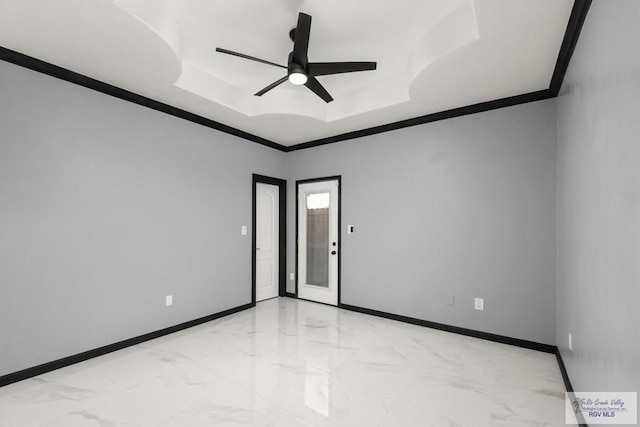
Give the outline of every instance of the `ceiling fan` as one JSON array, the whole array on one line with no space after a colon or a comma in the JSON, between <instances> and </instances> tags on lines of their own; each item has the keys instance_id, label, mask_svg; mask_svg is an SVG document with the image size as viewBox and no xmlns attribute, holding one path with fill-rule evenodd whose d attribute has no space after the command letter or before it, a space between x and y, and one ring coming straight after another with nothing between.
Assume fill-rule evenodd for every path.
<instances>
[{"instance_id":1,"label":"ceiling fan","mask_svg":"<svg viewBox=\"0 0 640 427\"><path fill-rule=\"evenodd\" d=\"M254 94L256 96L261 96L288 80L295 85L304 85L327 103L333 101L332 97L316 78L318 76L361 71L375 70L377 63L373 62L308 62L308 50L312 16L304 13L299 13L297 27L291 30L289 35L294 43L293 51L289 53L287 66L282 65L240 53L217 47L216 52L223 53L286 69L288 70L287 75L271 84Z\"/></svg>"}]
</instances>

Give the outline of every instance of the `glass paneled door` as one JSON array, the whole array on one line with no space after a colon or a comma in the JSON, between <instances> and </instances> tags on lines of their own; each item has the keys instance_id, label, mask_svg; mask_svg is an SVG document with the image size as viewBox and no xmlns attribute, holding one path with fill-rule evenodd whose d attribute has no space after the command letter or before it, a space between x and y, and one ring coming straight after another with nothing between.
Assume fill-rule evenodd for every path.
<instances>
[{"instance_id":1,"label":"glass paneled door","mask_svg":"<svg viewBox=\"0 0 640 427\"><path fill-rule=\"evenodd\" d=\"M324 181L317 181L298 184L298 296L301 298L333 305L338 305L338 286L339 216L339 182L336 178Z\"/></svg>"}]
</instances>

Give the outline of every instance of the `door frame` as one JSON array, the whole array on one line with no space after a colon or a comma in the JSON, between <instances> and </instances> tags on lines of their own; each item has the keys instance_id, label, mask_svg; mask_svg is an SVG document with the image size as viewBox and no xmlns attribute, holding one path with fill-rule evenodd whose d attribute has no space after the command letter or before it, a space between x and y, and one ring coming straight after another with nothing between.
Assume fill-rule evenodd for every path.
<instances>
[{"instance_id":1,"label":"door frame","mask_svg":"<svg viewBox=\"0 0 640 427\"><path fill-rule=\"evenodd\" d=\"M310 179L296 181L295 200L295 210L296 214L295 219L295 289L295 298L299 298L298 292L299 276L298 266L299 250L299 215L298 211L299 201L299 186L302 184L306 184L325 181L338 181L338 221L337 254L338 258L337 263L337 303L336 307L341 307L341 300L341 244L342 202L341 198L342 182L342 175L332 176Z\"/></svg>"},{"instance_id":2,"label":"door frame","mask_svg":"<svg viewBox=\"0 0 640 427\"><path fill-rule=\"evenodd\" d=\"M278 296L283 297L286 293L286 257L287 251L286 224L286 218L287 184L286 180L261 175L253 173L252 178L252 242L251 246L252 252L252 305L256 305L256 249L257 245L256 238L256 225L257 221L256 214L256 201L257 193L256 189L258 183L273 185L279 187L278 194L279 203L278 210L279 222L278 251Z\"/></svg>"}]
</instances>

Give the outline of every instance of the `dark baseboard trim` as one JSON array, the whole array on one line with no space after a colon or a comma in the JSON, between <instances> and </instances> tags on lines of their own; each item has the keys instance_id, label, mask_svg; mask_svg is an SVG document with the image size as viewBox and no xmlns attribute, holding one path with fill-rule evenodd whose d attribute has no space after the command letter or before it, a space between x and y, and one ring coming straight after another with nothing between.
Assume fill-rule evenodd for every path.
<instances>
[{"instance_id":1,"label":"dark baseboard trim","mask_svg":"<svg viewBox=\"0 0 640 427\"><path fill-rule=\"evenodd\" d=\"M9 374L0 377L0 387L24 380L84 361L154 339L214 320L223 317L248 309L256 305L250 303L207 316L136 337L67 357Z\"/></svg>"},{"instance_id":2,"label":"dark baseboard trim","mask_svg":"<svg viewBox=\"0 0 640 427\"><path fill-rule=\"evenodd\" d=\"M67 357L9 374L0 377L0 387L5 386L56 370L138 344L192 327L254 307L256 303L250 303L217 313L136 337ZM340 303L338 308L430 328L524 348L555 354L567 393L574 391L559 349L555 346L544 344L458 327L428 321ZM299 299L294 293L286 292L285 297ZM579 427L588 427L587 423L581 422Z\"/></svg>"},{"instance_id":3,"label":"dark baseboard trim","mask_svg":"<svg viewBox=\"0 0 640 427\"><path fill-rule=\"evenodd\" d=\"M559 348L557 348L555 353L557 361L563 380L565 387L567 392L572 393L574 390L569 378L568 373L560 352ZM588 427L581 414L577 415L580 427Z\"/></svg>"},{"instance_id":4,"label":"dark baseboard trim","mask_svg":"<svg viewBox=\"0 0 640 427\"><path fill-rule=\"evenodd\" d=\"M562 376L567 392L572 392L574 391L566 370L565 364L564 363L559 349L557 348L555 353L556 357Z\"/></svg>"},{"instance_id":5,"label":"dark baseboard trim","mask_svg":"<svg viewBox=\"0 0 640 427\"><path fill-rule=\"evenodd\" d=\"M340 304L339 308L385 318L402 322L458 334L486 340L509 345L530 349L552 354L557 354L557 347L553 345L544 344L500 335L438 323L410 317L354 306L346 304Z\"/></svg>"}]
</instances>

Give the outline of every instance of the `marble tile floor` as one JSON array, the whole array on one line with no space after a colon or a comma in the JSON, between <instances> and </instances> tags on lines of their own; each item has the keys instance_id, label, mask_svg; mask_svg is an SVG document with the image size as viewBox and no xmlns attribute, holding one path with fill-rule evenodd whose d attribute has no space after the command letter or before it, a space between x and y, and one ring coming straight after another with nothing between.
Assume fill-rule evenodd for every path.
<instances>
[{"instance_id":1,"label":"marble tile floor","mask_svg":"<svg viewBox=\"0 0 640 427\"><path fill-rule=\"evenodd\" d=\"M491 342L288 298L277 298L262 302L252 309L8 386L0 388L0 427L94 427L146 426L171 427L226 426L266 426L279 427L302 426L458 426L467 427L564 426L564 386L554 355Z\"/></svg>"}]
</instances>

